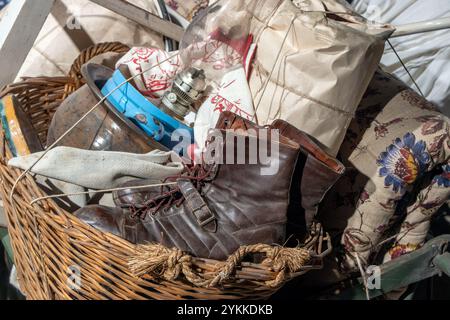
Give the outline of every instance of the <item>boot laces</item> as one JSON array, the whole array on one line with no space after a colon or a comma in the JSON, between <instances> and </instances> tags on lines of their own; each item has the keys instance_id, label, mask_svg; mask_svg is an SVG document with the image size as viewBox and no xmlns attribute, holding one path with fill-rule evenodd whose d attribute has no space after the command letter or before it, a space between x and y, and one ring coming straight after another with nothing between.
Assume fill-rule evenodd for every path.
<instances>
[{"instance_id":1,"label":"boot laces","mask_svg":"<svg viewBox=\"0 0 450 320\"><path fill-rule=\"evenodd\" d=\"M133 218L139 218L143 219L149 215L155 216L159 211L167 209L173 206L180 207L185 200L179 186L175 185L173 186L162 186L159 195L149 200L139 207L135 206L130 208L131 216ZM214 171L217 166L201 164L195 165L186 165L185 163L183 172L178 175L166 178L163 183L174 182L180 179L186 180L190 180L195 188L201 193L202 189L208 182L212 181Z\"/></svg>"}]
</instances>

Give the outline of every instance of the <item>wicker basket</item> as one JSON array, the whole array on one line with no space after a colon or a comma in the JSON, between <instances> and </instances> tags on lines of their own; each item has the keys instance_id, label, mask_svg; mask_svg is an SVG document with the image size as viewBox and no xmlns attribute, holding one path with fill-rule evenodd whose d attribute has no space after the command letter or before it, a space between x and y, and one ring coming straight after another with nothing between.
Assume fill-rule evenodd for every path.
<instances>
[{"instance_id":1,"label":"wicker basket","mask_svg":"<svg viewBox=\"0 0 450 320\"><path fill-rule=\"evenodd\" d=\"M165 248L159 245L136 246L110 234L103 233L83 223L57 206L51 199L30 205L34 199L45 196L30 175L20 181L11 204L9 197L13 184L22 172L5 165L12 155L1 132L2 139L0 163L1 191L8 220L20 286L28 299L242 299L262 299L270 297L287 281L310 270L320 268L324 251L330 251L329 237L324 237L320 228L303 248L286 248L263 245L243 247L226 261L222 262L191 257L178 250ZM79 72L81 65L96 55L107 52L123 52L129 49L120 43L98 44L84 51L74 64L68 77L52 77L26 78L22 82L6 87L0 95L15 94L29 116L42 141L46 141L46 134L53 112L67 96L83 84L83 80ZM258 264L244 262L246 257L255 253L266 258Z\"/></svg>"}]
</instances>

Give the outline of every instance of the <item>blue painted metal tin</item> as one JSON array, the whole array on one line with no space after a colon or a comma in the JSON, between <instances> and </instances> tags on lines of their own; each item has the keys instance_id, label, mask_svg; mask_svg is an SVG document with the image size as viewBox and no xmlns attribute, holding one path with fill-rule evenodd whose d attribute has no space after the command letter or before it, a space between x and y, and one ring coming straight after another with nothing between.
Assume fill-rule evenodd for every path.
<instances>
[{"instance_id":1,"label":"blue painted metal tin","mask_svg":"<svg viewBox=\"0 0 450 320\"><path fill-rule=\"evenodd\" d=\"M114 107L126 117L132 121L149 136L162 144L172 150L179 148L183 142L182 148L186 148L190 144L194 143L194 132L192 128L166 114L141 94L134 86L129 83L125 84L116 90L117 87L126 81L126 77L117 69L110 80L109 79L102 89L102 94L107 95L113 92L107 99Z\"/></svg>"}]
</instances>

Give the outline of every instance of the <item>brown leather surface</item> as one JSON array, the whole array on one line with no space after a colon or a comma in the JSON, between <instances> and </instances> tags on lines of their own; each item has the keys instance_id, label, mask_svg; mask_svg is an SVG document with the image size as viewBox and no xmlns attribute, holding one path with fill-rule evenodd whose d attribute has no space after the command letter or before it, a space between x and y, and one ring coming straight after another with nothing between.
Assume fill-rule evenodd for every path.
<instances>
[{"instance_id":1,"label":"brown leather surface","mask_svg":"<svg viewBox=\"0 0 450 320\"><path fill-rule=\"evenodd\" d=\"M275 120L271 126L266 127L270 129L278 129L281 135L290 139L299 144L304 151L312 155L333 171L342 173L346 170L339 161L326 153L309 135L296 128L283 120ZM216 127L220 129L227 129L236 130L240 129L245 130L259 128L256 124L241 117L231 112L227 111L221 114Z\"/></svg>"},{"instance_id":2,"label":"brown leather surface","mask_svg":"<svg viewBox=\"0 0 450 320\"><path fill-rule=\"evenodd\" d=\"M213 233L217 231L217 219L215 215L209 208L207 204L193 184L189 179L178 179L177 183L185 200L185 203L190 213L194 215L200 227L202 227L205 231Z\"/></svg>"},{"instance_id":3,"label":"brown leather surface","mask_svg":"<svg viewBox=\"0 0 450 320\"><path fill-rule=\"evenodd\" d=\"M292 220L296 220L295 216L304 209L306 228L309 229L318 212L319 206L327 193L335 184L345 171L345 166L339 161L329 155L323 150L306 134L283 120L276 120L271 127L280 130L280 134L289 138L298 143L301 147L302 153L306 155L304 165L300 160L298 164L303 166L302 170L297 172L294 176L293 183L294 187L299 187L300 205L292 203L290 208L292 213L289 214ZM296 197L297 192L291 196Z\"/></svg>"},{"instance_id":4,"label":"brown leather surface","mask_svg":"<svg viewBox=\"0 0 450 320\"><path fill-rule=\"evenodd\" d=\"M119 188L126 188L123 190L113 192L113 198L114 202L117 207L126 209L131 207L142 208L149 200L161 193L161 187L149 188L144 186L155 185L162 184L162 181L156 180L145 179L143 180L133 180L129 182L122 184ZM141 186L143 188L134 188Z\"/></svg>"},{"instance_id":5,"label":"brown leather surface","mask_svg":"<svg viewBox=\"0 0 450 320\"><path fill-rule=\"evenodd\" d=\"M313 140L309 135L305 133L283 120L276 120L272 123L271 128L280 130L280 134L289 138L296 142L300 145L302 149L313 156L320 161L329 168L334 171L339 173L343 173L345 171L345 167L336 159L329 155L320 147Z\"/></svg>"},{"instance_id":6,"label":"brown leather surface","mask_svg":"<svg viewBox=\"0 0 450 320\"><path fill-rule=\"evenodd\" d=\"M120 237L121 235L120 229L118 224L121 219L123 219L123 211L118 208L111 208L103 206L91 205L80 209L74 213L77 218L94 227L101 230L115 235Z\"/></svg>"},{"instance_id":7,"label":"brown leather surface","mask_svg":"<svg viewBox=\"0 0 450 320\"><path fill-rule=\"evenodd\" d=\"M236 130L240 129L245 130L251 129L262 128L257 126L257 124L243 118L231 112L227 111L226 111L221 114L217 123L216 126L217 129L226 130Z\"/></svg>"},{"instance_id":8,"label":"brown leather surface","mask_svg":"<svg viewBox=\"0 0 450 320\"><path fill-rule=\"evenodd\" d=\"M308 229L311 225L315 216L317 215L318 207L327 193L342 175L345 171L345 166L336 159L326 153L310 136L286 122L282 120L276 120L269 128L274 129L278 129L280 135L288 138L300 145L302 153L298 160L292 184L289 213L289 233L301 234L303 231L294 231L302 229L302 224ZM231 112L224 112L219 119L217 126L218 128L236 130L240 129L247 130L251 128L258 128L256 124L249 121Z\"/></svg>"},{"instance_id":9,"label":"brown leather surface","mask_svg":"<svg viewBox=\"0 0 450 320\"><path fill-rule=\"evenodd\" d=\"M138 238L138 242L155 241L170 247L176 247L200 257L216 259L225 259L241 246L260 243L271 244L282 244L285 238L285 229L290 185L293 172L300 148L281 144L278 156L280 170L276 176L261 176L261 164L253 165L246 165L230 164L218 166L215 178L202 189L202 196L210 211L214 213L217 219L217 230L213 232L205 231L192 211L192 209L186 201L179 208L173 206L155 216L147 215L143 223L148 233ZM254 137L246 137L246 143L248 147Z\"/></svg>"}]
</instances>

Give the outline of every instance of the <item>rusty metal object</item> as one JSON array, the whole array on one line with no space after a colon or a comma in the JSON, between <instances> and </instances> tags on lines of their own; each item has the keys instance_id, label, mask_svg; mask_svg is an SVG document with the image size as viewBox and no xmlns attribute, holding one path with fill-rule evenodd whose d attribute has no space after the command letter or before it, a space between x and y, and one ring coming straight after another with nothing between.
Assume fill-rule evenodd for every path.
<instances>
[{"instance_id":1,"label":"rusty metal object","mask_svg":"<svg viewBox=\"0 0 450 320\"><path fill-rule=\"evenodd\" d=\"M58 145L91 150L118 151L142 154L147 153L153 150L168 150L166 148L149 137L143 132L133 123L121 115L106 101L96 109L62 140ZM100 90L103 85L112 75L112 70L102 68L91 74L84 74L87 83L67 98L57 110L52 120L48 134L47 142L47 146L52 144L69 129L96 104L103 98Z\"/></svg>"}]
</instances>

